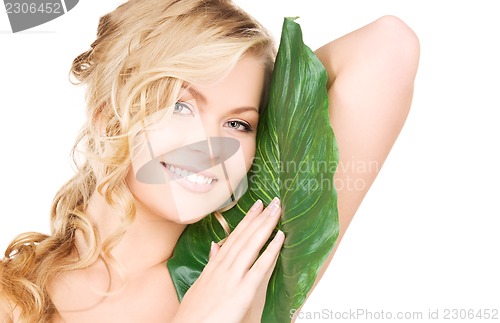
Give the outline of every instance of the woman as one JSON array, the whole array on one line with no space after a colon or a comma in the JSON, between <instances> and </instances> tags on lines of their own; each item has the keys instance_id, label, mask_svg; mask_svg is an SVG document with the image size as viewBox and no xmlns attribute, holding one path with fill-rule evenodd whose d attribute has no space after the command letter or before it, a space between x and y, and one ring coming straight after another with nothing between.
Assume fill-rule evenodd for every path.
<instances>
[{"instance_id":1,"label":"woman","mask_svg":"<svg viewBox=\"0 0 500 323\"><path fill-rule=\"evenodd\" d=\"M88 120L75 147L82 151L80 170L55 196L51 221L52 235L26 234L19 237L10 245L0 268L0 319L10 322L258 322L263 308L267 284L284 239L279 233L259 258L258 253L278 222L280 210L278 198L266 207L257 202L221 247L212 243L209 264L179 304L165 263L171 256L177 240L187 224L196 222L210 212L232 206L227 202L250 168L255 149L255 132L273 65L275 46L265 29L227 0L195 0L175 1L131 0L101 19L96 40L88 51L75 59L72 72L76 79L87 86ZM341 230L339 241L391 148L404 122L411 103L413 84L418 62L418 41L412 31L396 17L384 17L315 51L329 73L330 118L339 146L340 164L367 163L379 165L368 172L356 173L354 167L339 167L334 178L337 187ZM223 148L234 144L235 153L226 159ZM224 168L213 160L225 159ZM164 181L157 183L159 169ZM352 187L354 180L365 185ZM224 138L223 143L212 138Z\"/></svg>"}]
</instances>

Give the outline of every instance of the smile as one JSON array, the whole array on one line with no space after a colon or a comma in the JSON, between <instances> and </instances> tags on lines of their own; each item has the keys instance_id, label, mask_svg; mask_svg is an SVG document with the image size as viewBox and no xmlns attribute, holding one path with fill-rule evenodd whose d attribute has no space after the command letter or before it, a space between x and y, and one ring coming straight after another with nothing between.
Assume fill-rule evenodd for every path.
<instances>
[{"instance_id":1,"label":"smile","mask_svg":"<svg viewBox=\"0 0 500 323\"><path fill-rule=\"evenodd\" d=\"M209 174L205 172L200 172L194 171L169 164L161 161L161 164L165 170L172 175L172 179L176 179L179 184L192 191L199 192L205 192L211 189L216 182L218 181L216 176Z\"/></svg>"}]
</instances>

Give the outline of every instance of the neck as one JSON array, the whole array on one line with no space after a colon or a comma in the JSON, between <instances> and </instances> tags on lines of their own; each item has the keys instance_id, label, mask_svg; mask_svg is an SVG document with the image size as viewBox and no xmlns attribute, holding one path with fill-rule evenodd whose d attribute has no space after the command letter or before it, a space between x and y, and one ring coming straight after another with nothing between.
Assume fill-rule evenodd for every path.
<instances>
[{"instance_id":1,"label":"neck","mask_svg":"<svg viewBox=\"0 0 500 323\"><path fill-rule=\"evenodd\" d=\"M126 230L112 249L111 253L115 259L126 271L128 275L140 274L146 270L160 264L165 264L168 259L172 257L175 246L186 225L173 222L159 216L152 214L137 204L136 207L136 213L134 221L125 227ZM87 212L99 233L100 241L104 242L115 234L122 224L123 211L114 208L109 205L99 193L94 192L89 202Z\"/></svg>"}]
</instances>

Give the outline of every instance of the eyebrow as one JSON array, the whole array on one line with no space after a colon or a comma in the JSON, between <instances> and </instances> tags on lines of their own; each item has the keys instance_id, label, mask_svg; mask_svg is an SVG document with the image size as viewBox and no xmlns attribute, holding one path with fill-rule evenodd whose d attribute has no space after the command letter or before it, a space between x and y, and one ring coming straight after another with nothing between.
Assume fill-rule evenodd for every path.
<instances>
[{"instance_id":1,"label":"eyebrow","mask_svg":"<svg viewBox=\"0 0 500 323\"><path fill-rule=\"evenodd\" d=\"M182 87L186 90L194 97L196 101L200 101L201 103L206 104L207 100L205 96L191 86L185 86L187 87ZM243 113L247 111L255 111L256 113L260 113L256 107L252 106L245 106L243 107L239 107L231 110L231 113Z\"/></svg>"},{"instance_id":2,"label":"eyebrow","mask_svg":"<svg viewBox=\"0 0 500 323\"><path fill-rule=\"evenodd\" d=\"M186 90L195 98L195 100L199 101L205 104L207 103L207 100L205 96L195 89L190 86L185 86L187 87L182 87Z\"/></svg>"}]
</instances>

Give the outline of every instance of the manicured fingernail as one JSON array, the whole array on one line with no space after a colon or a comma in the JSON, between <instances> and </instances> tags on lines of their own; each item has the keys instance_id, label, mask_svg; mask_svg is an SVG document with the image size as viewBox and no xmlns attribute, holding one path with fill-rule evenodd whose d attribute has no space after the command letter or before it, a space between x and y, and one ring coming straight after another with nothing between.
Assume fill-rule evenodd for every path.
<instances>
[{"instance_id":1,"label":"manicured fingernail","mask_svg":"<svg viewBox=\"0 0 500 323\"><path fill-rule=\"evenodd\" d=\"M278 230L273 240L273 242L277 243L281 243L284 239L284 233L280 230Z\"/></svg>"},{"instance_id":2,"label":"manicured fingernail","mask_svg":"<svg viewBox=\"0 0 500 323\"><path fill-rule=\"evenodd\" d=\"M270 216L274 216L277 215L280 209L280 207L279 203L275 203L270 206L271 208Z\"/></svg>"},{"instance_id":3,"label":"manicured fingernail","mask_svg":"<svg viewBox=\"0 0 500 323\"><path fill-rule=\"evenodd\" d=\"M250 210L253 211L257 210L260 206L262 203L262 202L259 198L253 205Z\"/></svg>"},{"instance_id":4,"label":"manicured fingernail","mask_svg":"<svg viewBox=\"0 0 500 323\"><path fill-rule=\"evenodd\" d=\"M277 197L275 197L271 202L269 206L279 205L280 201L281 200Z\"/></svg>"}]
</instances>

